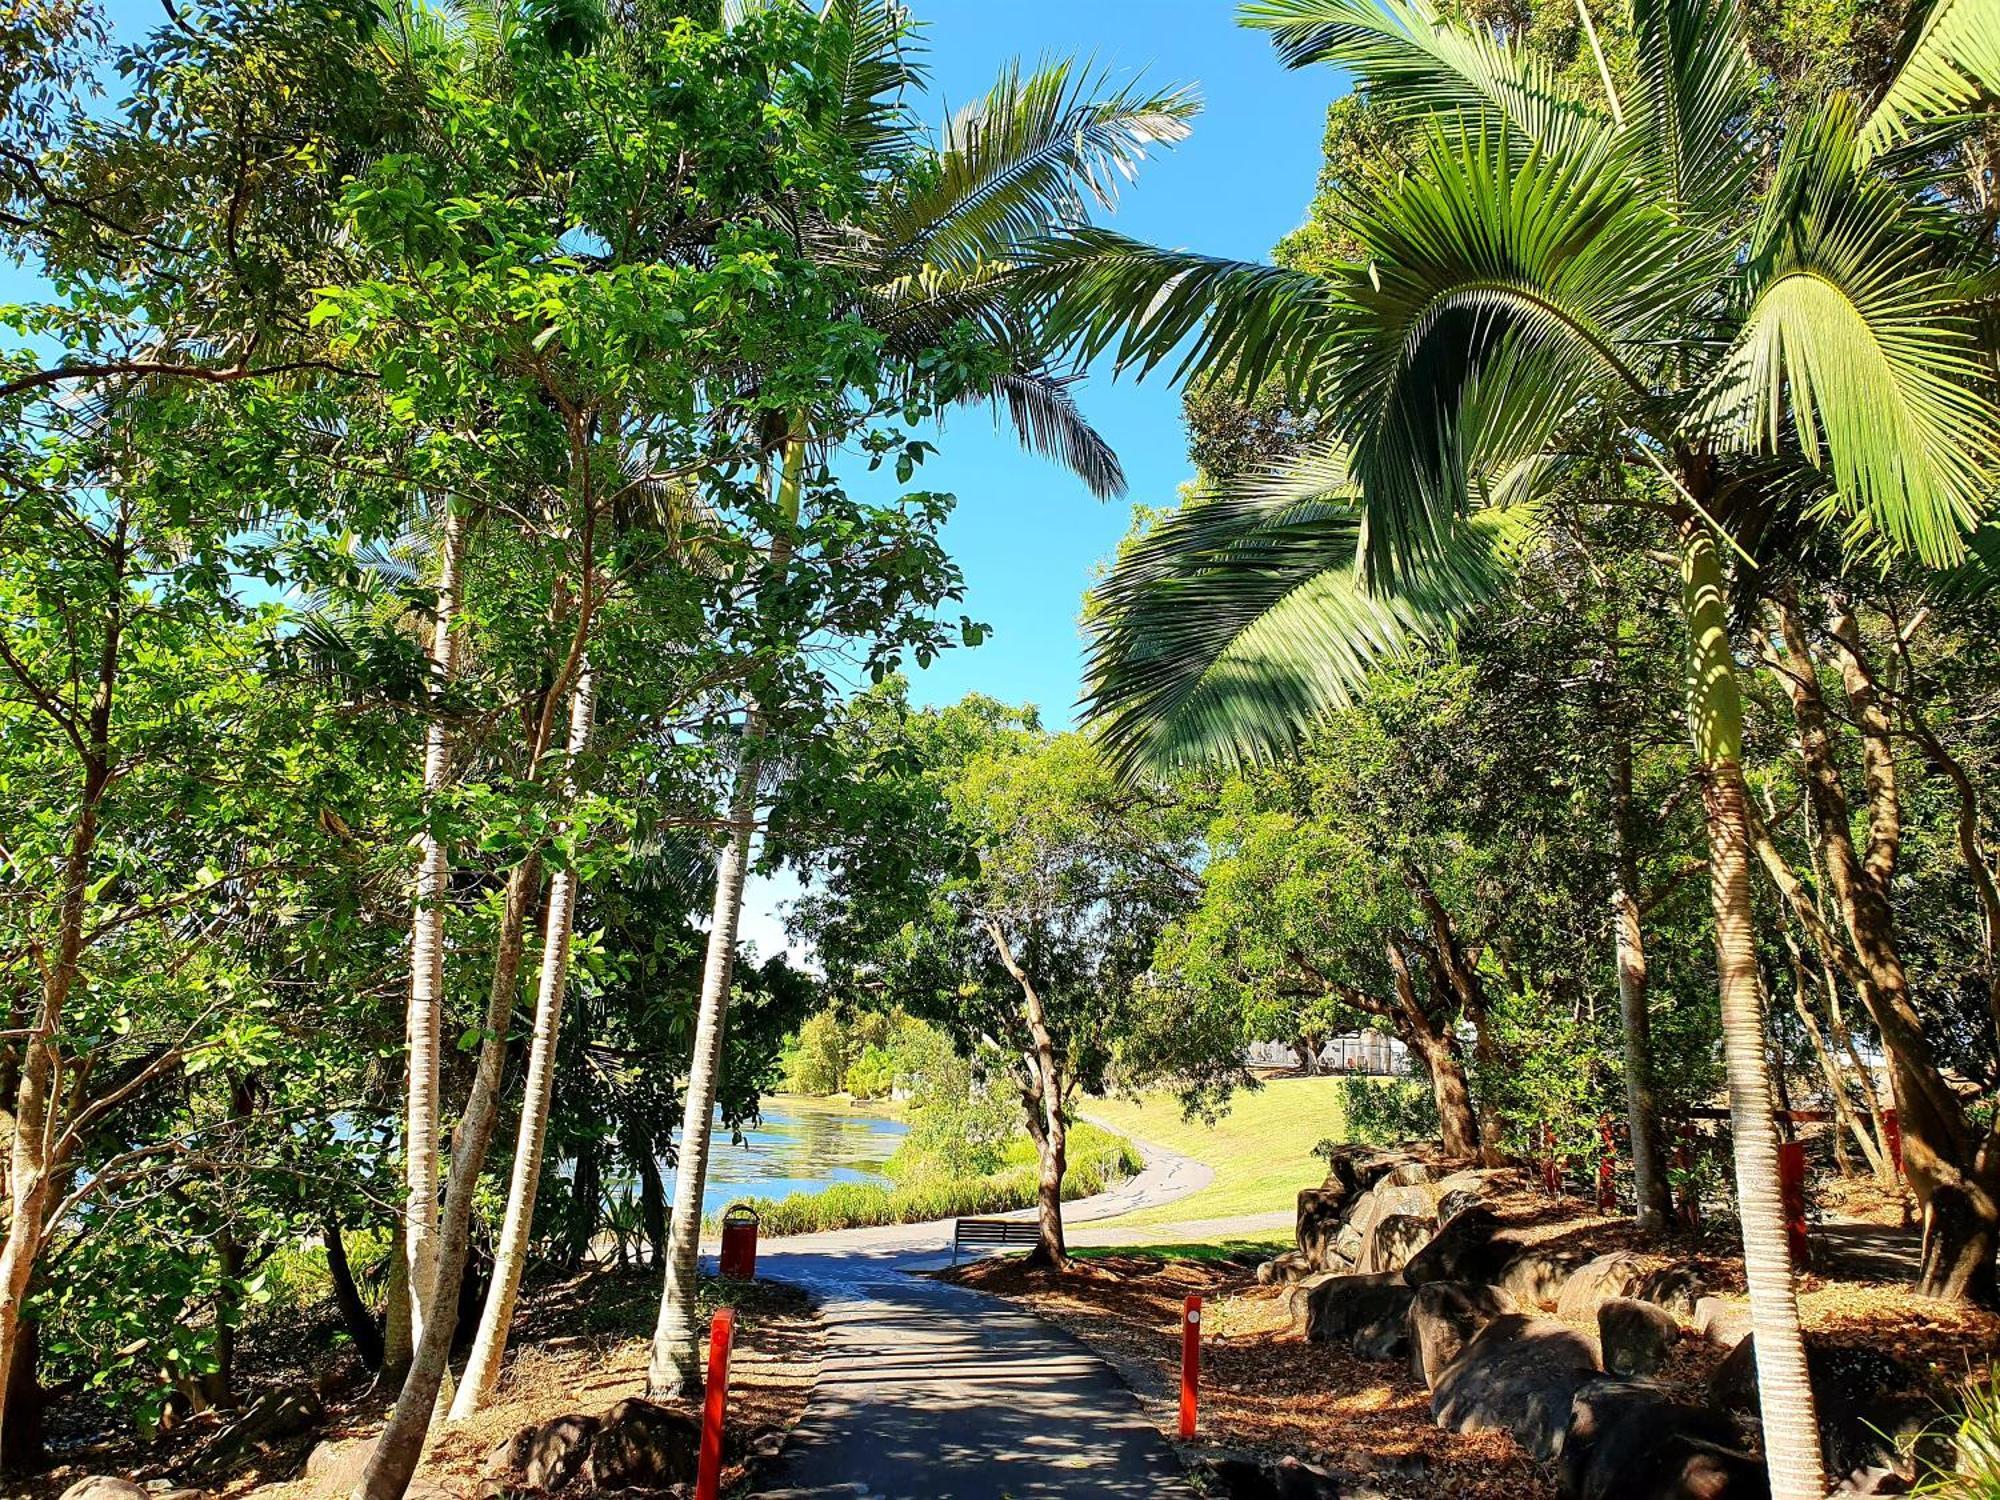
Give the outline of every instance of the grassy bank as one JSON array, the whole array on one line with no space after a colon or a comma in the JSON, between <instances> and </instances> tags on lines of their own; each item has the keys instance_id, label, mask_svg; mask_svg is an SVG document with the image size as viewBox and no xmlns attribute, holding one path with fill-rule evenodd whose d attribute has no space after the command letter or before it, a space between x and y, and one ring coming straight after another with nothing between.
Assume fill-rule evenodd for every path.
<instances>
[{"instance_id":1,"label":"grassy bank","mask_svg":"<svg viewBox=\"0 0 2000 1500\"><path fill-rule=\"evenodd\" d=\"M1001 1168L995 1172L963 1177L923 1170L898 1173L892 1160L891 1171L898 1179L889 1184L842 1183L814 1193L792 1195L782 1199L752 1200L761 1220L760 1235L766 1238L888 1224L929 1222L942 1219L1012 1211L1033 1206L1037 1195L1038 1170L1033 1145L1024 1139L1010 1145ZM1140 1169L1140 1157L1128 1141L1085 1123L1072 1128L1063 1192L1064 1199L1088 1197Z\"/></svg>"},{"instance_id":2,"label":"grassy bank","mask_svg":"<svg viewBox=\"0 0 2000 1500\"><path fill-rule=\"evenodd\" d=\"M1114 1130L1198 1160L1215 1171L1210 1186L1173 1203L1108 1220L1104 1224L1133 1226L1241 1216L1293 1210L1299 1189L1321 1182L1326 1168L1313 1154L1313 1147L1324 1138L1346 1138L1345 1080L1330 1078L1286 1078L1271 1081L1258 1090L1237 1092L1230 1109L1212 1124L1184 1119L1178 1099L1166 1093L1089 1102L1089 1114Z\"/></svg>"}]
</instances>

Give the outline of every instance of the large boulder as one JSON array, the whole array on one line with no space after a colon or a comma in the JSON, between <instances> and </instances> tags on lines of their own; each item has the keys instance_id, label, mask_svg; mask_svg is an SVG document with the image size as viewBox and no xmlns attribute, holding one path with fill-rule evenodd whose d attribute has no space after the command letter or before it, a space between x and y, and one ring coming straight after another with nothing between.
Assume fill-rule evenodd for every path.
<instances>
[{"instance_id":1,"label":"large boulder","mask_svg":"<svg viewBox=\"0 0 2000 1500\"><path fill-rule=\"evenodd\" d=\"M1555 1309L1563 1287L1574 1270L1574 1262L1557 1252L1531 1246L1512 1254L1493 1278L1493 1284L1508 1295L1524 1309L1551 1311Z\"/></svg>"},{"instance_id":2,"label":"large boulder","mask_svg":"<svg viewBox=\"0 0 2000 1500\"><path fill-rule=\"evenodd\" d=\"M1747 1305L1737 1300L1710 1295L1697 1298L1693 1321L1699 1336L1725 1349L1734 1349L1751 1332L1751 1321Z\"/></svg>"},{"instance_id":3,"label":"large boulder","mask_svg":"<svg viewBox=\"0 0 2000 1500\"><path fill-rule=\"evenodd\" d=\"M142 1486L128 1479L116 1476L93 1475L81 1479L63 1491L60 1500L151 1500L149 1492Z\"/></svg>"},{"instance_id":4,"label":"large boulder","mask_svg":"<svg viewBox=\"0 0 2000 1500\"><path fill-rule=\"evenodd\" d=\"M1509 1238L1496 1214L1484 1206L1472 1206L1450 1217L1416 1254L1412 1255L1404 1268L1406 1279L1415 1286L1435 1281L1453 1281L1488 1284L1495 1281L1505 1266L1521 1252L1518 1244Z\"/></svg>"},{"instance_id":5,"label":"large boulder","mask_svg":"<svg viewBox=\"0 0 2000 1500\"><path fill-rule=\"evenodd\" d=\"M1398 1272L1365 1275L1335 1275L1304 1283L1294 1293L1294 1307L1303 1303L1305 1335L1310 1343L1355 1343L1360 1338L1373 1348L1381 1342L1381 1330L1390 1325L1405 1327L1413 1291Z\"/></svg>"},{"instance_id":6,"label":"large boulder","mask_svg":"<svg viewBox=\"0 0 2000 1500\"><path fill-rule=\"evenodd\" d=\"M1233 1500L1380 1500L1379 1491L1358 1490L1348 1485L1342 1478L1318 1466L1288 1455L1273 1465L1245 1457L1227 1456L1208 1460L1201 1465L1207 1479L1206 1492Z\"/></svg>"},{"instance_id":7,"label":"large boulder","mask_svg":"<svg viewBox=\"0 0 2000 1500\"><path fill-rule=\"evenodd\" d=\"M1563 1284L1555 1308L1560 1317L1579 1321L1593 1318L1604 1301L1631 1296L1646 1276L1647 1269L1642 1261L1630 1252L1616 1251L1596 1257L1574 1271Z\"/></svg>"},{"instance_id":8,"label":"large boulder","mask_svg":"<svg viewBox=\"0 0 2000 1500\"><path fill-rule=\"evenodd\" d=\"M1341 1230L1344 1214L1354 1195L1347 1186L1331 1181L1324 1187L1302 1189L1298 1194L1296 1214L1296 1253L1314 1270L1333 1269L1334 1244Z\"/></svg>"},{"instance_id":9,"label":"large boulder","mask_svg":"<svg viewBox=\"0 0 2000 1500\"><path fill-rule=\"evenodd\" d=\"M1654 1303L1627 1298L1615 1298L1600 1305L1597 1316L1602 1364L1608 1374L1631 1377L1651 1375L1661 1368L1674 1344L1680 1339L1680 1327L1670 1313Z\"/></svg>"},{"instance_id":10,"label":"large boulder","mask_svg":"<svg viewBox=\"0 0 2000 1500\"><path fill-rule=\"evenodd\" d=\"M330 1500L344 1500L359 1484L376 1446L374 1436L323 1440L313 1448L307 1458L302 1478L312 1494Z\"/></svg>"},{"instance_id":11,"label":"large boulder","mask_svg":"<svg viewBox=\"0 0 2000 1500\"><path fill-rule=\"evenodd\" d=\"M1537 1459L1549 1459L1559 1451L1577 1392L1600 1376L1595 1351L1587 1338L1552 1320L1507 1313L1487 1324L1440 1375L1432 1391L1432 1409L1438 1427L1461 1432L1495 1429L1506 1431Z\"/></svg>"},{"instance_id":12,"label":"large boulder","mask_svg":"<svg viewBox=\"0 0 2000 1500\"><path fill-rule=\"evenodd\" d=\"M1401 1147L1381 1147L1358 1143L1349 1143L1332 1148L1327 1158L1329 1171L1324 1184L1326 1188L1342 1187L1351 1195L1363 1193L1374 1187L1379 1181L1402 1168L1409 1168L1423 1174L1418 1180L1427 1180L1428 1168L1414 1151Z\"/></svg>"},{"instance_id":13,"label":"large boulder","mask_svg":"<svg viewBox=\"0 0 2000 1500\"><path fill-rule=\"evenodd\" d=\"M1698 1268L1686 1263L1675 1263L1648 1273L1631 1293L1634 1298L1661 1306L1679 1322L1692 1323L1696 1321L1698 1307L1704 1295Z\"/></svg>"},{"instance_id":14,"label":"large boulder","mask_svg":"<svg viewBox=\"0 0 2000 1500\"><path fill-rule=\"evenodd\" d=\"M1434 1227L1429 1218L1398 1214L1379 1219L1374 1226L1362 1255L1355 1268L1358 1273L1367 1274L1402 1270L1413 1255L1428 1243Z\"/></svg>"},{"instance_id":15,"label":"large boulder","mask_svg":"<svg viewBox=\"0 0 2000 1500\"><path fill-rule=\"evenodd\" d=\"M1563 1500L1769 1500L1769 1480L1763 1463L1738 1450L1737 1428L1721 1411L1680 1401L1670 1389L1649 1381L1600 1381L1583 1386L1573 1400L1569 1424L1561 1445L1559 1480Z\"/></svg>"},{"instance_id":16,"label":"large boulder","mask_svg":"<svg viewBox=\"0 0 2000 1500\"><path fill-rule=\"evenodd\" d=\"M1411 1371L1429 1389L1479 1331L1496 1318L1516 1310L1511 1300L1494 1288L1437 1280L1415 1288L1408 1315Z\"/></svg>"},{"instance_id":17,"label":"large boulder","mask_svg":"<svg viewBox=\"0 0 2000 1500\"><path fill-rule=\"evenodd\" d=\"M265 1453L274 1446L305 1435L318 1427L325 1417L325 1405L315 1389L305 1388L269 1391L253 1400L231 1423L214 1434L186 1467L197 1477L212 1477L228 1472L253 1453Z\"/></svg>"},{"instance_id":18,"label":"large boulder","mask_svg":"<svg viewBox=\"0 0 2000 1500\"><path fill-rule=\"evenodd\" d=\"M693 1481L696 1476L701 1420L692 1414L636 1398L628 1398L615 1404L599 1421L592 1442L584 1478L596 1490L640 1489L657 1490Z\"/></svg>"},{"instance_id":19,"label":"large boulder","mask_svg":"<svg viewBox=\"0 0 2000 1500\"><path fill-rule=\"evenodd\" d=\"M1262 1285L1287 1285L1304 1279L1322 1269L1316 1266L1301 1252L1295 1250L1284 1252L1259 1264L1256 1273L1257 1282Z\"/></svg>"},{"instance_id":20,"label":"large boulder","mask_svg":"<svg viewBox=\"0 0 2000 1500\"><path fill-rule=\"evenodd\" d=\"M559 1491L579 1473L591 1456L592 1444L600 1427L598 1418L574 1412L522 1428L489 1452L481 1469L482 1477L509 1485L540 1491Z\"/></svg>"},{"instance_id":21,"label":"large boulder","mask_svg":"<svg viewBox=\"0 0 2000 1500\"><path fill-rule=\"evenodd\" d=\"M1827 1344L1807 1338L1807 1362L1828 1473L1837 1480L1876 1467L1908 1473L1907 1444L1934 1428L1938 1409L1926 1394L1926 1379L1890 1355L1876 1348ZM1710 1395L1721 1406L1754 1418L1758 1412L1758 1384L1753 1335L1746 1335L1710 1379Z\"/></svg>"}]
</instances>

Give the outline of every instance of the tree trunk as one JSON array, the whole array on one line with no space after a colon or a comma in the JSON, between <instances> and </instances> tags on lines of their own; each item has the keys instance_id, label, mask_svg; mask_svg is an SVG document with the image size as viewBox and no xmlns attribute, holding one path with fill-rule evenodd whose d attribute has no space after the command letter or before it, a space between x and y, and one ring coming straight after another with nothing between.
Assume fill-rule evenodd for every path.
<instances>
[{"instance_id":1,"label":"tree trunk","mask_svg":"<svg viewBox=\"0 0 2000 1500\"><path fill-rule=\"evenodd\" d=\"M1844 691L1861 736L1870 821L1865 853L1855 847L1850 806L1810 645L1795 602L1781 593L1773 607L1786 645L1787 679L1828 884L1849 943L1849 975L1877 1028L1889 1065L1903 1139L1906 1177L1924 1213L1924 1247L1918 1293L1992 1304L1996 1295L1996 1272L1990 1252L2000 1231L2000 1145L1991 1131L1980 1132L1939 1068L1914 1003L1895 933L1890 893L1901 836L1901 815L1890 723L1866 660L1852 615L1839 611L1830 630L1841 658Z\"/></svg>"},{"instance_id":2,"label":"tree trunk","mask_svg":"<svg viewBox=\"0 0 2000 1500\"><path fill-rule=\"evenodd\" d=\"M1458 1042L1448 1025L1441 1027L1433 1022L1418 998L1405 955L1393 940L1384 945L1396 989L1399 1026L1404 1041L1422 1060L1431 1080L1440 1120L1441 1143L1448 1156L1471 1159L1478 1155L1480 1142Z\"/></svg>"},{"instance_id":3,"label":"tree trunk","mask_svg":"<svg viewBox=\"0 0 2000 1500\"><path fill-rule=\"evenodd\" d=\"M1324 1044L1324 1039L1315 1035L1301 1035L1294 1041L1293 1046L1300 1072L1307 1077L1318 1076L1322 1071L1320 1051Z\"/></svg>"},{"instance_id":4,"label":"tree trunk","mask_svg":"<svg viewBox=\"0 0 2000 1500\"><path fill-rule=\"evenodd\" d=\"M45 1435L47 1396L39 1380L39 1322L31 1316L23 1316L19 1325L14 1363L10 1372L7 1399L8 1418L4 1447L0 1447L0 1475L21 1476L38 1471L46 1462Z\"/></svg>"},{"instance_id":5,"label":"tree trunk","mask_svg":"<svg viewBox=\"0 0 2000 1500\"><path fill-rule=\"evenodd\" d=\"M449 728L441 714L433 710L427 730L423 770L423 793L427 823L420 836L411 933L411 975L406 1021L408 1068L405 1132L406 1188L404 1250L408 1263L410 1338L418 1340L429 1308L438 1209L441 1053L445 908L449 887L449 850L431 825L449 774L451 747ZM446 502L436 609L430 652L433 692L448 690L455 675L465 530L457 508Z\"/></svg>"},{"instance_id":6,"label":"tree trunk","mask_svg":"<svg viewBox=\"0 0 2000 1500\"><path fill-rule=\"evenodd\" d=\"M359 1291L345 1249L343 1233L338 1223L330 1218L323 1225L322 1234L336 1305L346 1329L365 1367L371 1370L380 1370L383 1354L382 1333Z\"/></svg>"},{"instance_id":7,"label":"tree trunk","mask_svg":"<svg viewBox=\"0 0 2000 1500\"><path fill-rule=\"evenodd\" d=\"M756 819L761 768L759 715L750 716L729 807L729 836L718 861L711 925L707 945L682 1128L676 1158L676 1176L661 1303L649 1359L648 1384L652 1395L688 1396L702 1389L701 1337L697 1313L697 1275L703 1199L745 880Z\"/></svg>"},{"instance_id":8,"label":"tree trunk","mask_svg":"<svg viewBox=\"0 0 2000 1500\"><path fill-rule=\"evenodd\" d=\"M493 1273L473 1346L449 1415L462 1421L477 1412L496 1386L527 1256L551 1101L570 953L578 879L574 867L565 865L551 879L545 922L537 1003L514 1160L502 1230L496 1246ZM590 663L581 662L571 698L566 780L573 781L575 766L588 748L595 705L595 683Z\"/></svg>"},{"instance_id":9,"label":"tree trunk","mask_svg":"<svg viewBox=\"0 0 2000 1500\"><path fill-rule=\"evenodd\" d=\"M1703 782L1724 1044L1739 1203L1766 1453L1773 1500L1824 1500L1828 1489L1799 1319L1780 1184L1751 893L1748 797L1741 770L1742 710L1729 634L1723 571L1715 537L1701 520L1688 516L1680 528L1685 620L1689 635L1689 717Z\"/></svg>"},{"instance_id":10,"label":"tree trunk","mask_svg":"<svg viewBox=\"0 0 2000 1500\"><path fill-rule=\"evenodd\" d=\"M626 1133L629 1153L639 1177L642 1217L652 1263L656 1268L664 1264L668 1240L667 1212L663 1181L651 1133L636 1122L628 1122Z\"/></svg>"},{"instance_id":11,"label":"tree trunk","mask_svg":"<svg viewBox=\"0 0 2000 1500\"><path fill-rule=\"evenodd\" d=\"M1804 953L1795 939L1787 932L1786 945L1794 976L1794 1006L1826 1083L1836 1120L1835 1139L1837 1159L1842 1162L1845 1176L1845 1156L1843 1130L1858 1144L1873 1170L1879 1174L1884 1164L1876 1142L1864 1128L1847 1092L1847 1079L1823 1032L1810 1000L1811 981Z\"/></svg>"},{"instance_id":12,"label":"tree trunk","mask_svg":"<svg viewBox=\"0 0 2000 1500\"><path fill-rule=\"evenodd\" d=\"M1619 720L1612 735L1612 817L1619 881L1612 903L1624 1053L1628 1127L1634 1167L1635 1222L1643 1232L1663 1231L1670 1213L1663 1130L1654 1085L1650 1033L1649 980L1639 899L1639 864L1633 825L1632 742L1629 723Z\"/></svg>"},{"instance_id":13,"label":"tree trunk","mask_svg":"<svg viewBox=\"0 0 2000 1500\"><path fill-rule=\"evenodd\" d=\"M1062 1210L1062 1187L1067 1161L1067 1113L1058 1105L1048 1113L1045 1127L1037 1138L1039 1166L1037 1217L1040 1240L1026 1260L1026 1264L1061 1271L1067 1268L1066 1238Z\"/></svg>"},{"instance_id":14,"label":"tree trunk","mask_svg":"<svg viewBox=\"0 0 2000 1500\"><path fill-rule=\"evenodd\" d=\"M407 1220L400 1214L392 1226L383 1315L383 1350L378 1376L381 1380L400 1384L408 1375L414 1354L414 1343L412 1337L408 1258L404 1248Z\"/></svg>"},{"instance_id":15,"label":"tree trunk","mask_svg":"<svg viewBox=\"0 0 2000 1500\"><path fill-rule=\"evenodd\" d=\"M599 1141L587 1137L580 1145L573 1172L565 1239L565 1249L570 1267L581 1265L588 1256L600 1221L599 1207L603 1196L603 1181Z\"/></svg>"},{"instance_id":16,"label":"tree trunk","mask_svg":"<svg viewBox=\"0 0 2000 1500\"><path fill-rule=\"evenodd\" d=\"M729 805L729 836L718 861L713 911L705 959L682 1131L676 1158L676 1179L661 1302L649 1359L648 1386L651 1394L679 1396L699 1391L703 1382L701 1332L697 1318L697 1275L703 1201L714 1107L719 1083L744 884L756 819L762 764L760 741L765 722L761 709L753 708L746 719L744 744ZM789 569L800 510L806 457L806 436L802 424L787 438L777 492L780 525L773 536L765 571L765 588L781 586Z\"/></svg>"},{"instance_id":17,"label":"tree trunk","mask_svg":"<svg viewBox=\"0 0 2000 1500\"><path fill-rule=\"evenodd\" d=\"M482 1042L473 1080L452 1145L450 1168L439 1226L435 1272L436 1306L456 1305L470 1246L470 1227L477 1188L497 1121L508 1054L507 1036L517 992L528 915L540 885L541 858L532 854L510 873L497 941ZM445 1376L454 1329L441 1317L433 1319L413 1356L397 1402L354 1495L356 1500L400 1500L416 1467Z\"/></svg>"}]
</instances>

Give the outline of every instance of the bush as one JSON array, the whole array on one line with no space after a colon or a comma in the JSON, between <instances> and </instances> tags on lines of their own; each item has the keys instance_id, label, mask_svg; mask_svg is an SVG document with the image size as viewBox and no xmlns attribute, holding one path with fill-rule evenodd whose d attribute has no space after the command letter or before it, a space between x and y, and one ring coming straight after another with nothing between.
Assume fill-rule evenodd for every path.
<instances>
[{"instance_id":1,"label":"bush","mask_svg":"<svg viewBox=\"0 0 2000 1500\"><path fill-rule=\"evenodd\" d=\"M1341 1080L1347 1141L1390 1146L1412 1140L1435 1140L1442 1128L1433 1093L1427 1082L1400 1079L1390 1080L1354 1078ZM1315 1147L1315 1153L1323 1156L1340 1143L1328 1140Z\"/></svg>"},{"instance_id":2,"label":"bush","mask_svg":"<svg viewBox=\"0 0 2000 1500\"><path fill-rule=\"evenodd\" d=\"M998 1171L970 1177L956 1177L933 1170L908 1172L890 1184L837 1184L820 1192L752 1201L760 1219L760 1234L773 1237L1007 1212L1030 1207L1037 1200L1039 1172L1032 1143L1022 1139L1005 1152L1006 1164ZM1063 1185L1064 1200L1090 1196L1138 1170L1142 1163L1130 1142L1084 1123L1071 1127L1069 1157Z\"/></svg>"}]
</instances>

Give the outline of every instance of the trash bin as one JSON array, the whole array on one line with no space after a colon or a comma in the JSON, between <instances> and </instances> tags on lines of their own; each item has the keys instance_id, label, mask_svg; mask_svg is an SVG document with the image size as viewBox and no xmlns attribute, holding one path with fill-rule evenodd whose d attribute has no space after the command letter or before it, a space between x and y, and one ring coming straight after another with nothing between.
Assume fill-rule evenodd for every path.
<instances>
[{"instance_id":1,"label":"trash bin","mask_svg":"<svg viewBox=\"0 0 2000 1500\"><path fill-rule=\"evenodd\" d=\"M749 1204L739 1203L728 1208L723 1216L720 1258L720 1274L727 1279L754 1280L755 1272L759 1218Z\"/></svg>"}]
</instances>

